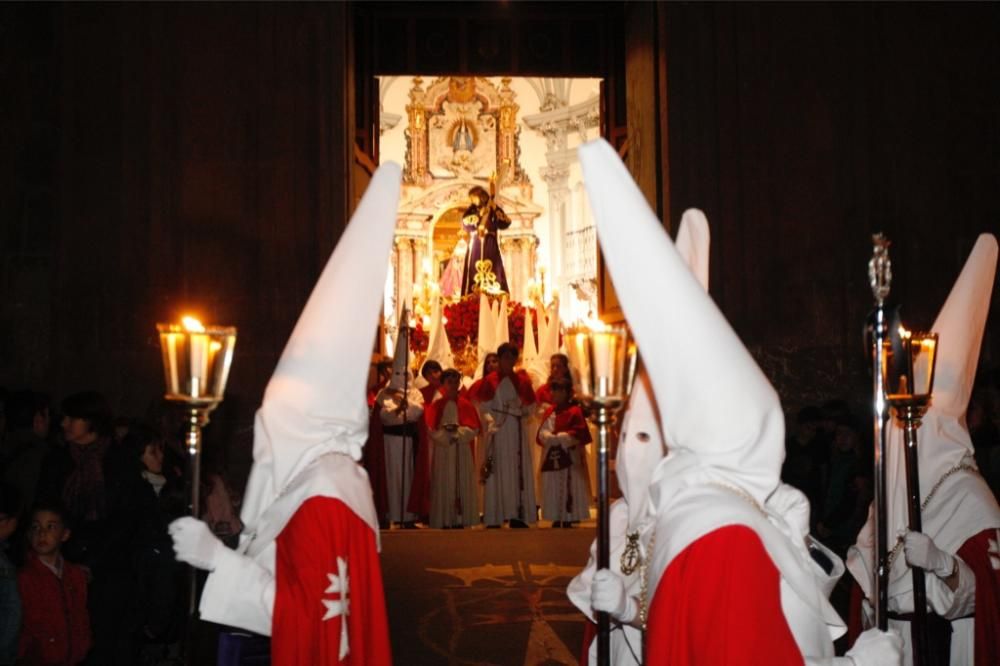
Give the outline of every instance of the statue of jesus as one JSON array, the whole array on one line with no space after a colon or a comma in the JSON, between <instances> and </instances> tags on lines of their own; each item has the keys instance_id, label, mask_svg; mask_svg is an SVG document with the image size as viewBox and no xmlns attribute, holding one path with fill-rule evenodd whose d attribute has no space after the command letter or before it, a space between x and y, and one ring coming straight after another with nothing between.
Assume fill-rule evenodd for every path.
<instances>
[{"instance_id":1,"label":"statue of jesus","mask_svg":"<svg viewBox=\"0 0 1000 666\"><path fill-rule=\"evenodd\" d=\"M469 190L470 205L463 214L462 225L469 232L470 240L463 274L462 289L462 296L478 291L497 292L509 292L497 235L498 230L508 228L511 224L511 220L503 210L497 205L495 197L484 188L477 185Z\"/></svg>"}]
</instances>

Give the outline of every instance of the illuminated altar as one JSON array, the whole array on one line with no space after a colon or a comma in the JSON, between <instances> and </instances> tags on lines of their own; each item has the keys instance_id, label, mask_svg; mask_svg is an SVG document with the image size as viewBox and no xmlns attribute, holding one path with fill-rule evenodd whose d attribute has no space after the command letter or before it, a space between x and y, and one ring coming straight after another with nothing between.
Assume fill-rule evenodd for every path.
<instances>
[{"instance_id":1,"label":"illuminated altar","mask_svg":"<svg viewBox=\"0 0 1000 666\"><path fill-rule=\"evenodd\" d=\"M469 190L476 185L487 187L491 176L496 173L496 201L512 220L509 228L499 233L500 249L507 275L511 301L527 300L530 283L535 279L537 238L532 227L542 209L532 201L532 184L518 162L518 106L505 78L499 88L484 78L439 77L424 88L422 78L416 76L409 91L406 134L407 146L403 185L392 263L392 302L414 309L414 293L426 280L438 284L462 234L461 216L469 204ZM445 294L446 300L456 300L458 295Z\"/></svg>"}]
</instances>

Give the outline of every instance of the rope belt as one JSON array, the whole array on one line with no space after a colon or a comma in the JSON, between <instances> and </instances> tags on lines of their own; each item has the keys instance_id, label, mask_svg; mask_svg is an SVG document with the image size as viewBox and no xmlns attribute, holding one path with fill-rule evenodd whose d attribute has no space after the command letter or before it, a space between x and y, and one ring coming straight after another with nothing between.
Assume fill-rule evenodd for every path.
<instances>
[{"instance_id":1,"label":"rope belt","mask_svg":"<svg viewBox=\"0 0 1000 666\"><path fill-rule=\"evenodd\" d=\"M418 428L416 422L412 422L408 423L395 425L383 425L383 434L387 435L416 437L418 434Z\"/></svg>"}]
</instances>

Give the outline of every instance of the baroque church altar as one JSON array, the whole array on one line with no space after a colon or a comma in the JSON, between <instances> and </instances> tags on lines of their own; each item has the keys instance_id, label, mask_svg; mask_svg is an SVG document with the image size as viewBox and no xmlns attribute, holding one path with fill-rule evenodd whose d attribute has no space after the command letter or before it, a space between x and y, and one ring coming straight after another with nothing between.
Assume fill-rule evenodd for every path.
<instances>
[{"instance_id":1,"label":"baroque church altar","mask_svg":"<svg viewBox=\"0 0 1000 666\"><path fill-rule=\"evenodd\" d=\"M454 265L464 260L471 241L461 222L470 204L469 191L478 185L494 194L494 201L511 222L496 234L511 303L529 306L557 302L560 319L579 318L594 310L596 295L596 241L576 162L575 147L598 134L599 98L593 94L580 102L571 103L572 80L465 77L440 76L429 80L418 77L385 77L380 82L382 109L382 158L403 162L404 176L389 277L386 284L384 313L388 336L395 337L395 324L403 307L427 323L433 299L441 298L442 304L455 303L462 295L452 281ZM521 117L522 102L538 112ZM577 84L577 96L587 93Z\"/></svg>"}]
</instances>

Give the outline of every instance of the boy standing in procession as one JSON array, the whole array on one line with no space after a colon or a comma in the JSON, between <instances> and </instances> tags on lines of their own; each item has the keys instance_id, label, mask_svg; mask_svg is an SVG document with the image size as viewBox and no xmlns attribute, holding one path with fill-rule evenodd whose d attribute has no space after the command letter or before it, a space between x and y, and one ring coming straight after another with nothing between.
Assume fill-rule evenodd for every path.
<instances>
[{"instance_id":1,"label":"boy standing in procession","mask_svg":"<svg viewBox=\"0 0 1000 666\"><path fill-rule=\"evenodd\" d=\"M508 342L497 348L498 368L470 387L470 397L481 403L481 407L493 420L491 441L487 445L486 455L493 459L492 472L486 480L484 491L484 521L488 527L498 528L504 520L513 528L524 528L536 522L537 513L534 488L533 458L525 422L530 406L536 402L529 375L523 370L514 369L519 354L517 348Z\"/></svg>"},{"instance_id":2,"label":"boy standing in procession","mask_svg":"<svg viewBox=\"0 0 1000 666\"><path fill-rule=\"evenodd\" d=\"M415 459L421 437L420 424L422 420L424 402L421 392L416 388L407 363L408 358L407 349L408 337L402 334L398 336L393 365L393 373L388 385L380 391L376 399L376 411L381 422L385 456L385 472L388 510L387 523L413 528L418 515L410 511L408 505L414 477Z\"/></svg>"},{"instance_id":3,"label":"boy standing in procession","mask_svg":"<svg viewBox=\"0 0 1000 666\"><path fill-rule=\"evenodd\" d=\"M592 441L586 419L580 407L571 402L572 390L568 377L550 381L553 404L543 415L537 437L537 444L543 449L541 466L542 488L542 518L551 520L554 528L571 527L575 523L589 518L590 495L584 447Z\"/></svg>"},{"instance_id":4,"label":"boy standing in procession","mask_svg":"<svg viewBox=\"0 0 1000 666\"><path fill-rule=\"evenodd\" d=\"M430 432L429 439L434 448L431 486L430 524L432 528L460 528L477 524L479 520L473 449L475 439L480 430L480 420L475 406L459 394L461 375L458 370L450 369L443 373L443 395L425 410L426 426Z\"/></svg>"}]
</instances>

